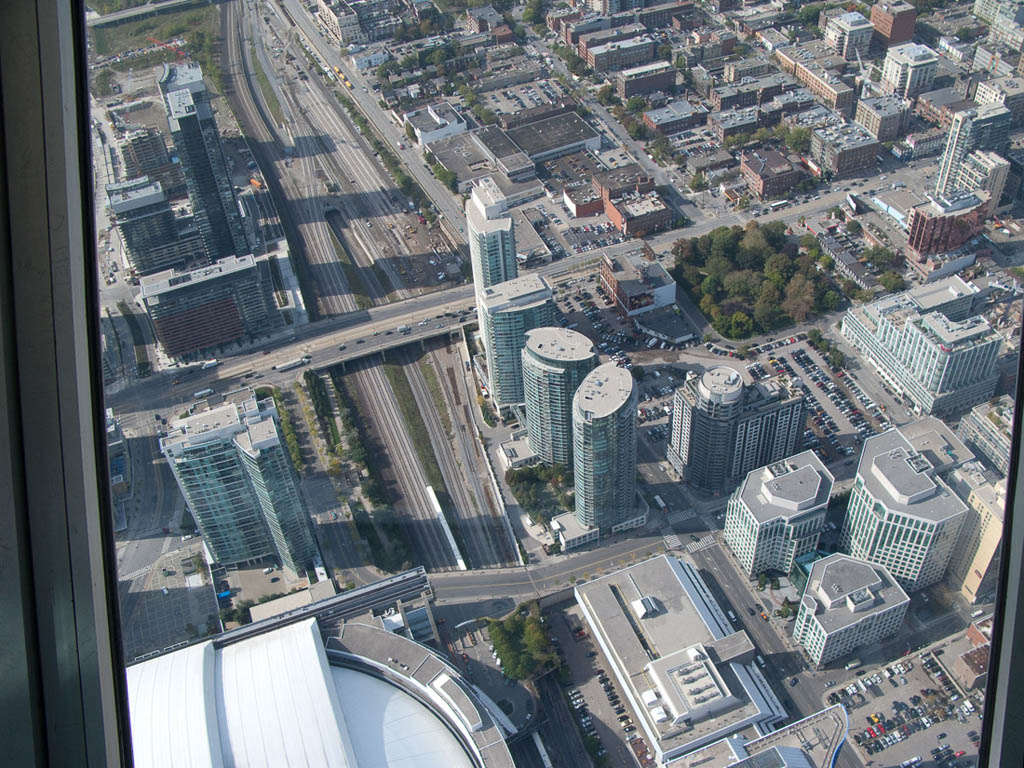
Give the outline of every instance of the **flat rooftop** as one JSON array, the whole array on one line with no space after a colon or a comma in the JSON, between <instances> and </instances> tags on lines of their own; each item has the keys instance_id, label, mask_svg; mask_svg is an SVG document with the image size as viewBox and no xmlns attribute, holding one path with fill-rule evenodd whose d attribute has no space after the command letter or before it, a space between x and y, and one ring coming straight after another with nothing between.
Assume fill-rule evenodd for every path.
<instances>
[{"instance_id":1,"label":"flat rooftop","mask_svg":"<svg viewBox=\"0 0 1024 768\"><path fill-rule=\"evenodd\" d=\"M806 451L748 473L739 490L740 498L760 524L780 518L788 520L798 516L823 509L828 503L834 480L833 476L813 451Z\"/></svg>"},{"instance_id":2,"label":"flat rooftop","mask_svg":"<svg viewBox=\"0 0 1024 768\"><path fill-rule=\"evenodd\" d=\"M166 197L159 181L149 181L148 177L145 176L114 184L107 184L105 189L110 207L117 216L151 205L164 202Z\"/></svg>"},{"instance_id":3,"label":"flat rooftop","mask_svg":"<svg viewBox=\"0 0 1024 768\"><path fill-rule=\"evenodd\" d=\"M975 457L947 426L933 416L868 438L864 443L856 476L862 480L868 493L891 512L912 516L930 522L938 522L963 513L967 507L938 475Z\"/></svg>"},{"instance_id":4,"label":"flat rooftop","mask_svg":"<svg viewBox=\"0 0 1024 768\"><path fill-rule=\"evenodd\" d=\"M226 257L206 266L189 271L167 270L140 278L140 295L143 300L199 284L216 280L250 270L255 269L255 258L251 255Z\"/></svg>"},{"instance_id":5,"label":"flat rooftop","mask_svg":"<svg viewBox=\"0 0 1024 768\"><path fill-rule=\"evenodd\" d=\"M694 119L698 116L705 116L708 112L704 106L699 104L695 105L682 99L678 99L670 102L661 108L649 110L644 113L644 117L652 122L655 126L684 119Z\"/></svg>"},{"instance_id":6,"label":"flat rooftop","mask_svg":"<svg viewBox=\"0 0 1024 768\"><path fill-rule=\"evenodd\" d=\"M886 117L898 116L905 111L909 111L909 103L898 96L894 95L886 95L882 96L862 99L858 102L858 110L861 105L883 118Z\"/></svg>"},{"instance_id":7,"label":"flat rooftop","mask_svg":"<svg viewBox=\"0 0 1024 768\"><path fill-rule=\"evenodd\" d=\"M932 62L938 62L938 55L929 47L917 43L909 42L888 48L887 58L891 58L902 63L906 63L914 66L918 66Z\"/></svg>"},{"instance_id":8,"label":"flat rooftop","mask_svg":"<svg viewBox=\"0 0 1024 768\"><path fill-rule=\"evenodd\" d=\"M612 362L607 362L593 369L581 382L573 398L573 409L583 412L589 420L605 417L615 414L629 402L636 389L635 381L629 371Z\"/></svg>"},{"instance_id":9,"label":"flat rooftop","mask_svg":"<svg viewBox=\"0 0 1024 768\"><path fill-rule=\"evenodd\" d=\"M507 133L508 138L531 159L551 152L560 148L594 140L599 136L592 128L575 113L568 113L509 129Z\"/></svg>"},{"instance_id":10,"label":"flat rooftop","mask_svg":"<svg viewBox=\"0 0 1024 768\"><path fill-rule=\"evenodd\" d=\"M759 738L748 740L739 737L724 739L687 755L673 764L673 768L784 768L788 766L811 766L821 768L833 765L847 734L849 724L845 709L840 705L834 705Z\"/></svg>"},{"instance_id":11,"label":"flat rooftop","mask_svg":"<svg viewBox=\"0 0 1024 768\"><path fill-rule=\"evenodd\" d=\"M639 250L612 253L604 253L603 258L605 266L609 268L620 289L628 297L648 293L675 282L660 263L650 260ZM639 215L630 207L629 211L631 215Z\"/></svg>"},{"instance_id":12,"label":"flat rooftop","mask_svg":"<svg viewBox=\"0 0 1024 768\"><path fill-rule=\"evenodd\" d=\"M508 309L517 310L540 303L551 300L552 294L550 287L546 280L537 274L526 274L485 288L481 293L482 301L488 312L496 312Z\"/></svg>"},{"instance_id":13,"label":"flat rooftop","mask_svg":"<svg viewBox=\"0 0 1024 768\"><path fill-rule=\"evenodd\" d=\"M758 723L773 723L785 714L760 672L753 667L754 648L745 632L735 632L692 565L675 557L661 556L607 575L575 588L577 600L632 704L643 731L666 761ZM692 684L699 681L706 695L697 692Z\"/></svg>"},{"instance_id":14,"label":"flat rooftop","mask_svg":"<svg viewBox=\"0 0 1024 768\"><path fill-rule=\"evenodd\" d=\"M924 311L929 311L950 301L979 293L979 288L972 283L968 283L958 275L953 275L911 289L908 294L914 302Z\"/></svg>"},{"instance_id":15,"label":"flat rooftop","mask_svg":"<svg viewBox=\"0 0 1024 768\"><path fill-rule=\"evenodd\" d=\"M814 620L829 634L846 628L873 614L891 609L901 604L909 604L909 597L884 567L856 559L840 552L814 561L801 601L809 609Z\"/></svg>"},{"instance_id":16,"label":"flat rooftop","mask_svg":"<svg viewBox=\"0 0 1024 768\"><path fill-rule=\"evenodd\" d=\"M558 362L580 362L591 358L596 355L596 351L590 339L577 331L558 327L542 327L527 331L525 347L540 358Z\"/></svg>"}]
</instances>

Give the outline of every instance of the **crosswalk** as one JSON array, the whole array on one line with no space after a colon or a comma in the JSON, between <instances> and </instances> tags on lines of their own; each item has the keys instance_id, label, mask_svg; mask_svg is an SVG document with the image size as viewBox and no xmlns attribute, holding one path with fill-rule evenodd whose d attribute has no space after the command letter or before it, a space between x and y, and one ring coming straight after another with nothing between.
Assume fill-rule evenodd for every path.
<instances>
[{"instance_id":1,"label":"crosswalk","mask_svg":"<svg viewBox=\"0 0 1024 768\"><path fill-rule=\"evenodd\" d=\"M686 547L686 551L692 554L717 544L714 534L707 534L698 540L688 543Z\"/></svg>"},{"instance_id":2,"label":"crosswalk","mask_svg":"<svg viewBox=\"0 0 1024 768\"><path fill-rule=\"evenodd\" d=\"M677 534L670 528L665 528L661 529L661 532L666 549L670 550L677 549L681 549L682 543Z\"/></svg>"},{"instance_id":3,"label":"crosswalk","mask_svg":"<svg viewBox=\"0 0 1024 768\"><path fill-rule=\"evenodd\" d=\"M693 517L695 513L692 509L684 509L672 513L667 517L667 521L671 526L685 521Z\"/></svg>"}]
</instances>

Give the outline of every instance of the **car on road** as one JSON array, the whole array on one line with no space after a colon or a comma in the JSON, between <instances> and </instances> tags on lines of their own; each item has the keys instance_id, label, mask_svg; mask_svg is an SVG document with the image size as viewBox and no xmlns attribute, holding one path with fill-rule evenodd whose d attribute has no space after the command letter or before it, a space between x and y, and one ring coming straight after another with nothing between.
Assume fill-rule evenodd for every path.
<instances>
[{"instance_id":1,"label":"car on road","mask_svg":"<svg viewBox=\"0 0 1024 768\"><path fill-rule=\"evenodd\" d=\"M797 685L798 683L798 678L794 677L789 680L789 685L792 687Z\"/></svg>"}]
</instances>

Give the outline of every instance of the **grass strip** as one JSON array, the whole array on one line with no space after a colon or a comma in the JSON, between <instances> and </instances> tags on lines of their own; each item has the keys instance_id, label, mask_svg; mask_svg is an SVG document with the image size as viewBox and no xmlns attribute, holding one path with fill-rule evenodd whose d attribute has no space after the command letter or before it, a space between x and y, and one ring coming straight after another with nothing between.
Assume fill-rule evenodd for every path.
<instances>
[{"instance_id":1,"label":"grass strip","mask_svg":"<svg viewBox=\"0 0 1024 768\"><path fill-rule=\"evenodd\" d=\"M438 377L433 365L426 359L422 359L418 364L423 375L434 403L435 408L449 437L453 436L452 424L447 405L442 393Z\"/></svg>"},{"instance_id":2,"label":"grass strip","mask_svg":"<svg viewBox=\"0 0 1024 768\"><path fill-rule=\"evenodd\" d=\"M253 73L258 83L263 96L264 101L268 108L275 122L279 125L284 122L284 116L279 101L266 73L263 68L259 59L254 45L250 44L251 59L253 67Z\"/></svg>"},{"instance_id":3,"label":"grass strip","mask_svg":"<svg viewBox=\"0 0 1024 768\"><path fill-rule=\"evenodd\" d=\"M359 309L367 309L374 306L373 302L369 295L364 281L359 269L355 264L348 250L335 234L333 228L329 228L332 242L346 278L350 292L355 300Z\"/></svg>"}]
</instances>

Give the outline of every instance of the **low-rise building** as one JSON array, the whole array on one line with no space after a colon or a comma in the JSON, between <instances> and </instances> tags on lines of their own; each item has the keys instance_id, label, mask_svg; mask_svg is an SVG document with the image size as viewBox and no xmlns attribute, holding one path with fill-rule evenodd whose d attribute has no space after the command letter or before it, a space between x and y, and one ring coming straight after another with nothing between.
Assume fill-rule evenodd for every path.
<instances>
[{"instance_id":1,"label":"low-rise building","mask_svg":"<svg viewBox=\"0 0 1024 768\"><path fill-rule=\"evenodd\" d=\"M827 233L820 233L816 236L822 251L833 259L833 266L838 273L851 280L861 288L865 290L872 290L877 287L878 282L863 263L839 241Z\"/></svg>"},{"instance_id":2,"label":"low-rise building","mask_svg":"<svg viewBox=\"0 0 1024 768\"><path fill-rule=\"evenodd\" d=\"M947 131L940 128L936 128L918 133L911 133L903 140L896 147L906 154L900 154L901 159L916 159L939 154L944 150L948 135Z\"/></svg>"},{"instance_id":3,"label":"low-rise building","mask_svg":"<svg viewBox=\"0 0 1024 768\"><path fill-rule=\"evenodd\" d=\"M940 128L948 129L957 113L973 108L975 104L973 100L967 98L954 88L948 87L922 93L915 101L915 112L923 119L935 124Z\"/></svg>"},{"instance_id":4,"label":"low-rise building","mask_svg":"<svg viewBox=\"0 0 1024 768\"><path fill-rule=\"evenodd\" d=\"M589 49L587 53L587 64L596 73L620 70L648 62L654 58L656 43L652 37L644 35L639 37L612 42Z\"/></svg>"},{"instance_id":5,"label":"low-rise building","mask_svg":"<svg viewBox=\"0 0 1024 768\"><path fill-rule=\"evenodd\" d=\"M772 66L767 60L756 58L746 58L738 61L726 62L723 71L723 80L728 83L735 83L750 78L760 77L770 74L773 70Z\"/></svg>"},{"instance_id":6,"label":"low-rise building","mask_svg":"<svg viewBox=\"0 0 1024 768\"><path fill-rule=\"evenodd\" d=\"M839 553L815 561L802 597L794 626L793 639L802 646L813 666L820 668L863 647L875 644L897 633L902 624L911 600L884 566L873 564Z\"/></svg>"},{"instance_id":7,"label":"low-rise building","mask_svg":"<svg viewBox=\"0 0 1024 768\"><path fill-rule=\"evenodd\" d=\"M720 112L711 113L708 118L708 125L714 133L719 143L724 143L726 139L739 134L753 134L760 125L760 114L757 106Z\"/></svg>"},{"instance_id":8,"label":"low-rise building","mask_svg":"<svg viewBox=\"0 0 1024 768\"><path fill-rule=\"evenodd\" d=\"M613 200L605 200L605 213L613 225L624 235L631 237L640 237L669 228L673 222L674 216L672 209L664 202L656 191L644 193L632 193Z\"/></svg>"},{"instance_id":9,"label":"low-rise building","mask_svg":"<svg viewBox=\"0 0 1024 768\"><path fill-rule=\"evenodd\" d=\"M991 648L990 643L974 648L968 649L955 658L951 670L953 675L964 689L968 691L978 690L984 691L987 685L987 679Z\"/></svg>"},{"instance_id":10,"label":"low-rise building","mask_svg":"<svg viewBox=\"0 0 1024 768\"><path fill-rule=\"evenodd\" d=\"M900 97L892 95L862 99L858 102L855 115L855 122L863 127L880 142L894 141L902 136L907 127L910 115L910 102Z\"/></svg>"},{"instance_id":11,"label":"low-rise building","mask_svg":"<svg viewBox=\"0 0 1024 768\"><path fill-rule=\"evenodd\" d=\"M592 177L591 185L594 192L603 200L611 200L630 193L642 194L654 191L654 179L638 163L629 163L622 166L597 172Z\"/></svg>"},{"instance_id":12,"label":"low-rise building","mask_svg":"<svg viewBox=\"0 0 1024 768\"><path fill-rule=\"evenodd\" d=\"M420 145L425 146L435 141L467 131L467 124L464 118L447 102L443 101L405 114L403 120L405 125L411 126Z\"/></svg>"},{"instance_id":13,"label":"low-rise building","mask_svg":"<svg viewBox=\"0 0 1024 768\"><path fill-rule=\"evenodd\" d=\"M876 138L858 125L851 125L822 127L812 131L810 155L818 174L835 179L869 171L874 168L876 156L882 147Z\"/></svg>"},{"instance_id":14,"label":"low-rise building","mask_svg":"<svg viewBox=\"0 0 1024 768\"><path fill-rule=\"evenodd\" d=\"M726 509L724 538L746 575L752 578L767 572L790 573L796 557L815 550L825 523L825 516L834 478L814 452L807 451L750 472L730 498Z\"/></svg>"},{"instance_id":15,"label":"low-rise building","mask_svg":"<svg viewBox=\"0 0 1024 768\"><path fill-rule=\"evenodd\" d=\"M675 303L675 282L661 264L648 258L641 250L612 254L606 253L602 256L600 268L600 281L615 302L617 310L627 316L634 316Z\"/></svg>"},{"instance_id":16,"label":"low-rise building","mask_svg":"<svg viewBox=\"0 0 1024 768\"><path fill-rule=\"evenodd\" d=\"M775 74L754 78L747 78L739 82L732 84L717 86L712 90L709 100L715 111L759 105L767 102L787 90L795 88L796 84L792 78L783 74Z\"/></svg>"},{"instance_id":17,"label":"low-rise building","mask_svg":"<svg viewBox=\"0 0 1024 768\"><path fill-rule=\"evenodd\" d=\"M618 73L616 77L616 88L618 97L624 100L636 95L650 93L654 91L671 91L675 88L676 76L676 69L670 62L658 61L624 70Z\"/></svg>"},{"instance_id":18,"label":"low-rise building","mask_svg":"<svg viewBox=\"0 0 1024 768\"><path fill-rule=\"evenodd\" d=\"M841 77L848 65L846 59L836 53L824 40L812 40L804 43L782 47L775 50L775 57L783 71L793 75L800 82L826 106L844 115L849 115L853 108L855 97L855 89Z\"/></svg>"},{"instance_id":19,"label":"low-rise building","mask_svg":"<svg viewBox=\"0 0 1024 768\"><path fill-rule=\"evenodd\" d=\"M670 136L683 131L703 125L707 122L708 111L702 104L693 104L684 100L673 100L663 107L646 111L643 115L644 124L651 130L661 135Z\"/></svg>"},{"instance_id":20,"label":"low-rise building","mask_svg":"<svg viewBox=\"0 0 1024 768\"><path fill-rule=\"evenodd\" d=\"M350 53L349 58L358 71L364 71L370 69L374 69L390 59L390 55L386 48L382 47L369 48Z\"/></svg>"},{"instance_id":21,"label":"low-rise building","mask_svg":"<svg viewBox=\"0 0 1024 768\"><path fill-rule=\"evenodd\" d=\"M741 154L740 174L746 182L751 193L761 200L786 194L794 186L800 181L803 175L797 166L780 153L773 150L762 150Z\"/></svg>"},{"instance_id":22,"label":"low-rise building","mask_svg":"<svg viewBox=\"0 0 1024 768\"><path fill-rule=\"evenodd\" d=\"M756 651L745 631L735 631L694 566L683 560L663 555L595 579L575 588L576 600L593 639L601 649L607 667L631 709L657 764L666 764L704 746L717 742L753 726L764 730L787 715L754 661ZM697 689L691 683L701 680Z\"/></svg>"}]
</instances>

